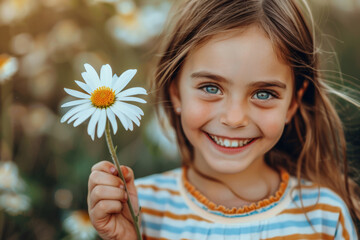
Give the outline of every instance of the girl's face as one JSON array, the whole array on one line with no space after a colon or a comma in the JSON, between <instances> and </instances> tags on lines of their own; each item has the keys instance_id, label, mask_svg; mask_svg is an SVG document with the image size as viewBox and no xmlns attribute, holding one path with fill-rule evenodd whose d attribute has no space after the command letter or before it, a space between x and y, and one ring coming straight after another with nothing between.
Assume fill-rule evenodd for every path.
<instances>
[{"instance_id":1,"label":"girl's face","mask_svg":"<svg viewBox=\"0 0 360 240\"><path fill-rule=\"evenodd\" d=\"M298 107L293 99L293 90L294 86L291 68L278 58L271 41L259 27L252 26L242 30L235 30L231 33L217 35L191 52L186 59L177 83L172 84L170 90L172 103L175 108L181 108L180 116L183 129L186 136L193 146L196 166L212 170L219 173L238 173L248 168L252 165L264 161L264 156L277 142L281 136L286 122L290 120Z\"/></svg>"}]
</instances>

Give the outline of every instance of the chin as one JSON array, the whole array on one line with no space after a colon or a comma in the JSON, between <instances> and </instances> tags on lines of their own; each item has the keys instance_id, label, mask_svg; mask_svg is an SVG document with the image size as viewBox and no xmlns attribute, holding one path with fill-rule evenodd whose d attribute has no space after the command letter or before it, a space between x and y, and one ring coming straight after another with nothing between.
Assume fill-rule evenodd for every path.
<instances>
[{"instance_id":1,"label":"chin","mask_svg":"<svg viewBox=\"0 0 360 240\"><path fill-rule=\"evenodd\" d=\"M247 169L251 164L251 163L240 160L220 160L216 161L206 161L208 165L212 170L213 171L222 174L236 174L241 172Z\"/></svg>"}]
</instances>

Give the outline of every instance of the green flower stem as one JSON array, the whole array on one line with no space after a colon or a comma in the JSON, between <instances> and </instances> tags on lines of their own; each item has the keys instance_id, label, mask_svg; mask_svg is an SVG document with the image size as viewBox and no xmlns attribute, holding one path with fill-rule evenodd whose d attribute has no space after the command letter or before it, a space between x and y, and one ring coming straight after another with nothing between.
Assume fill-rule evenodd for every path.
<instances>
[{"instance_id":1,"label":"green flower stem","mask_svg":"<svg viewBox=\"0 0 360 240\"><path fill-rule=\"evenodd\" d=\"M137 240L142 240L142 238L139 227L138 220L138 216L136 216L131 202L125 179L122 173L120 168L120 164L116 155L116 153L111 136L109 122L107 122L106 125L105 133L107 145L109 149L112 159L117 168L119 177L121 178L124 184L124 188L128 196L127 203L133 220L133 224L137 235Z\"/></svg>"}]
</instances>

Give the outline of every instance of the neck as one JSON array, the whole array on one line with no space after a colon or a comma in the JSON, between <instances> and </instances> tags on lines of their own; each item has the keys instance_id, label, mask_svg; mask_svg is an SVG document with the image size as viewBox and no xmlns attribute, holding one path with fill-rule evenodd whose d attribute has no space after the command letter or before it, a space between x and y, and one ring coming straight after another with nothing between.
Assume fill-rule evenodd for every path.
<instances>
[{"instance_id":1,"label":"neck","mask_svg":"<svg viewBox=\"0 0 360 240\"><path fill-rule=\"evenodd\" d=\"M267 165L263 159L254 162L244 170L240 172L232 174L226 174L216 171L206 164L196 162L190 168L188 174L189 181L204 195L210 200L220 205L223 205L230 208L233 207L240 207L254 203L267 198L274 194L278 189L280 182L280 177L278 173Z\"/></svg>"}]
</instances>

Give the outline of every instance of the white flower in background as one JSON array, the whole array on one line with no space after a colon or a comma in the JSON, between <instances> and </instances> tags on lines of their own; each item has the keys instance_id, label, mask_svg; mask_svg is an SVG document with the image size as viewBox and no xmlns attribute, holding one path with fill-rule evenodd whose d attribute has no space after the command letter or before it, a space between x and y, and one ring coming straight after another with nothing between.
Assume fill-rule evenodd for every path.
<instances>
[{"instance_id":1,"label":"white flower in background","mask_svg":"<svg viewBox=\"0 0 360 240\"><path fill-rule=\"evenodd\" d=\"M11 161L1 161L0 164L0 190L14 191L21 190L22 190L24 186L24 182L23 181L20 177L18 173L18 168L16 164Z\"/></svg>"},{"instance_id":2,"label":"white flower in background","mask_svg":"<svg viewBox=\"0 0 360 240\"><path fill-rule=\"evenodd\" d=\"M96 235L96 231L92 225L88 214L87 212L82 210L78 210L71 213L69 217L67 217L64 221L64 229L70 234L72 239L81 240L88 240L95 239Z\"/></svg>"},{"instance_id":3,"label":"white flower in background","mask_svg":"<svg viewBox=\"0 0 360 240\"><path fill-rule=\"evenodd\" d=\"M0 84L11 78L17 71L18 69L18 63L17 59L6 54L0 54Z\"/></svg>"},{"instance_id":4,"label":"white flower in background","mask_svg":"<svg viewBox=\"0 0 360 240\"><path fill-rule=\"evenodd\" d=\"M109 19L106 24L109 32L113 35L114 38L121 41L133 46L142 45L148 40L148 36L147 31L140 21L140 15L139 10L132 1L125 1L117 4L118 14Z\"/></svg>"},{"instance_id":5,"label":"white flower in background","mask_svg":"<svg viewBox=\"0 0 360 240\"><path fill-rule=\"evenodd\" d=\"M128 101L132 102L147 103L142 99L133 95L147 94L145 89L140 87L135 87L122 91L138 71L134 69L127 70L118 77L115 73L112 77L112 70L109 64L102 66L100 73L100 79L94 68L88 64L84 65L86 72L81 73L85 82L75 81L86 93L81 92L74 90L65 88L64 90L70 95L81 99L64 103L61 107L74 107L61 118L62 123L66 121L70 123L74 121L74 128L89 118L90 118L87 130L93 141L95 136L95 128L97 124L97 135L99 139L104 134L107 118L112 126L114 134L117 132L117 122L116 117L118 117L123 126L127 130L133 130L133 123L140 127L140 118L144 114L140 107L127 103Z\"/></svg>"},{"instance_id":6,"label":"white flower in background","mask_svg":"<svg viewBox=\"0 0 360 240\"><path fill-rule=\"evenodd\" d=\"M149 40L152 37L160 33L161 32L166 19L166 17L170 8L170 4L166 2L163 3L159 6L147 5L143 7L139 8L135 6L134 2L130 1L124 1L117 4L117 10L118 14L108 20L107 25L109 32L112 34L114 38L133 46L138 46L143 44Z\"/></svg>"},{"instance_id":7,"label":"white flower in background","mask_svg":"<svg viewBox=\"0 0 360 240\"><path fill-rule=\"evenodd\" d=\"M1 23L5 24L9 24L15 21L18 21L23 19L29 15L35 10L37 5L37 1L33 0L3 0L0 4L0 25Z\"/></svg>"},{"instance_id":8,"label":"white flower in background","mask_svg":"<svg viewBox=\"0 0 360 240\"><path fill-rule=\"evenodd\" d=\"M159 147L160 151L166 156L169 158L174 159L178 156L178 149L176 143L176 138L174 130L171 127L168 123L169 122L164 123L164 126L162 127L158 119L155 114L155 116L148 123L146 127L146 135L149 140L155 145Z\"/></svg>"},{"instance_id":9,"label":"white flower in background","mask_svg":"<svg viewBox=\"0 0 360 240\"><path fill-rule=\"evenodd\" d=\"M30 200L26 195L13 192L6 192L0 195L0 208L3 209L11 215L18 215L23 213L30 209Z\"/></svg>"},{"instance_id":10,"label":"white flower in background","mask_svg":"<svg viewBox=\"0 0 360 240\"><path fill-rule=\"evenodd\" d=\"M146 5L142 7L141 14L141 19L142 25L143 23L146 30L147 28L148 33L151 37L155 36L161 33L162 30L166 21L168 13L170 10L171 6L169 2L163 2L158 6L150 5Z\"/></svg>"}]
</instances>

